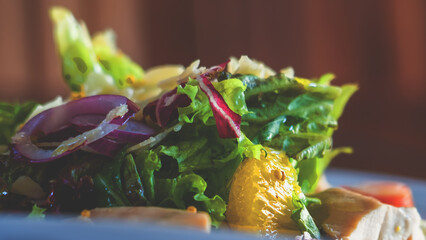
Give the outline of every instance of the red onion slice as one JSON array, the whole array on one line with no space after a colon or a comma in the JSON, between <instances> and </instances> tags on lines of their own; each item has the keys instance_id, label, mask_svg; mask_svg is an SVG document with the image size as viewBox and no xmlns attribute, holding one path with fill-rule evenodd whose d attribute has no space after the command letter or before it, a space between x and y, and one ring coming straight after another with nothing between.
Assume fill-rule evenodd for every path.
<instances>
[{"instance_id":1,"label":"red onion slice","mask_svg":"<svg viewBox=\"0 0 426 240\"><path fill-rule=\"evenodd\" d=\"M92 143L86 146L83 146L81 149L86 151L102 155L109 157L113 157L120 152L121 149L126 145L125 143L121 143L114 140L110 139L104 137L99 139Z\"/></svg>"},{"instance_id":2,"label":"red onion slice","mask_svg":"<svg viewBox=\"0 0 426 240\"><path fill-rule=\"evenodd\" d=\"M112 95L97 95L76 100L54 108L45 111L39 114L27 122L24 126L12 139L11 153L15 159L35 163L52 161L79 149L102 138L126 123L140 108L124 96ZM72 118L77 115L83 114L102 114L107 116L96 128L64 141L55 149L43 149L39 148L32 142L32 138L36 138L51 133L56 132L69 126Z\"/></svg>"},{"instance_id":3,"label":"red onion slice","mask_svg":"<svg viewBox=\"0 0 426 240\"><path fill-rule=\"evenodd\" d=\"M114 140L120 143L138 143L143 141L152 136L156 133L152 128L141 122L134 120L130 120L122 126L108 134L106 137ZM85 115L79 115L70 120L77 131L82 132L90 130L96 127L105 117L101 115L91 114Z\"/></svg>"}]
</instances>

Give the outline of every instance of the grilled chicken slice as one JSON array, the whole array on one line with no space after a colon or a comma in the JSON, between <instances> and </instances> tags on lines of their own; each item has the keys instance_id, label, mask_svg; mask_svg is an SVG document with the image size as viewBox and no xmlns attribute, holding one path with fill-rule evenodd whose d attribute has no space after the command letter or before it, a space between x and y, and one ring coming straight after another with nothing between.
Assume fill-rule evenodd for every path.
<instances>
[{"instance_id":1,"label":"grilled chicken slice","mask_svg":"<svg viewBox=\"0 0 426 240\"><path fill-rule=\"evenodd\" d=\"M420 218L419 214L415 208L399 208L384 204L373 198L340 188L331 188L325 191L313 195L322 201L322 205L313 205L309 207L309 211L315 220L318 226L320 226L325 233L336 239L344 239L369 240L380 239L387 240L398 239L405 240L409 239L418 240L424 240L423 234L418 234L420 227Z\"/></svg>"},{"instance_id":2,"label":"grilled chicken slice","mask_svg":"<svg viewBox=\"0 0 426 240\"><path fill-rule=\"evenodd\" d=\"M211 224L210 216L204 212L197 212L188 208L188 211L174 209L155 207L114 207L112 208L98 208L85 212L83 211L82 215L88 217L93 220L96 219L119 219L140 222L148 222L160 224L181 226L194 229L198 229L206 232L210 232Z\"/></svg>"}]
</instances>

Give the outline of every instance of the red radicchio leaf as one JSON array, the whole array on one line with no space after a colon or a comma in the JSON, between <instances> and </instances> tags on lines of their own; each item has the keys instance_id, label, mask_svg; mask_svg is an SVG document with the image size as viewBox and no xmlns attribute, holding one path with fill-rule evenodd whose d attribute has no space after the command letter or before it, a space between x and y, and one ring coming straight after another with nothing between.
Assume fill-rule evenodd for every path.
<instances>
[{"instance_id":1,"label":"red radicchio leaf","mask_svg":"<svg viewBox=\"0 0 426 240\"><path fill-rule=\"evenodd\" d=\"M191 102L190 98L183 94L177 94L177 88L176 88L162 95L161 98L148 104L143 110L143 116L150 116L151 120L156 122L160 127L164 127L172 121L178 118L178 107L184 107L188 106ZM183 84L180 86L184 86L184 82Z\"/></svg>"},{"instance_id":2,"label":"red radicchio leaf","mask_svg":"<svg viewBox=\"0 0 426 240\"><path fill-rule=\"evenodd\" d=\"M198 82L201 89L207 96L212 109L213 113L216 123L217 129L221 138L237 138L241 136L240 128L241 120L241 116L231 110L223 98L220 94L214 87L210 80L216 78L219 73L223 71L229 61L228 61L210 69L205 73L197 77Z\"/></svg>"},{"instance_id":3,"label":"red radicchio leaf","mask_svg":"<svg viewBox=\"0 0 426 240\"><path fill-rule=\"evenodd\" d=\"M164 127L173 120L178 118L178 107L185 107L189 105L191 101L189 97L183 94L177 94L177 88L176 88L164 94L159 100L156 106L156 119L159 126Z\"/></svg>"},{"instance_id":4,"label":"red radicchio leaf","mask_svg":"<svg viewBox=\"0 0 426 240\"><path fill-rule=\"evenodd\" d=\"M224 100L220 93L216 90L211 82L212 79L216 79L220 73L224 70L229 61L230 60L217 66L211 68L201 75L197 77L197 80L201 89L207 96L213 112L220 138L238 138L241 134L240 130L241 116L231 110ZM177 88L176 88L164 94L163 94L161 98L155 101L150 103L144 108L143 113L144 116L149 116L151 120L156 121L159 126L164 127L173 120L178 118L178 107L186 107L192 102L185 94L177 94ZM184 86L185 82L181 84Z\"/></svg>"},{"instance_id":5,"label":"red radicchio leaf","mask_svg":"<svg viewBox=\"0 0 426 240\"><path fill-rule=\"evenodd\" d=\"M146 123L146 119L145 118L148 117L150 118L150 121L156 122L156 107L159 101L159 99L158 99L154 101L149 103L144 107L143 112L144 119Z\"/></svg>"}]
</instances>

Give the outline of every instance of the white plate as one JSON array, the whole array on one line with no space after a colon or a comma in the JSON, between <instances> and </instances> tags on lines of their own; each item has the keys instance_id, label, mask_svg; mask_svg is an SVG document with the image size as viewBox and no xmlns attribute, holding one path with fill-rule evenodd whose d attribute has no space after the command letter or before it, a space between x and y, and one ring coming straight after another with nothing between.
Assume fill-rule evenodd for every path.
<instances>
[{"instance_id":1,"label":"white plate","mask_svg":"<svg viewBox=\"0 0 426 240\"><path fill-rule=\"evenodd\" d=\"M210 234L206 234L198 231L148 224L141 224L117 222L106 222L93 224L65 221L60 219L47 221L23 221L22 218L0 218L0 239L11 240L91 240L99 239L106 240L149 239L179 240L198 239L228 239L237 240L241 239L249 240L258 238L240 233L224 231L214 231ZM335 169L331 169L327 171L327 176L330 183L335 186L344 185L351 185L358 184L364 181L373 180L379 180L400 181L405 183L412 188L415 202L422 217L426 219L426 182L412 179L387 175L369 173Z\"/></svg>"}]
</instances>

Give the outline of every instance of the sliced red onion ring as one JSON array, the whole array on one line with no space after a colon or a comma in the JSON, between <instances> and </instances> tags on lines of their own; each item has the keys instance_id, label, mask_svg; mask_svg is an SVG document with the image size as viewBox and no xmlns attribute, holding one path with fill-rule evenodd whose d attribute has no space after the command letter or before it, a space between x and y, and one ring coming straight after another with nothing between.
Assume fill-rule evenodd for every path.
<instances>
[{"instance_id":1,"label":"sliced red onion ring","mask_svg":"<svg viewBox=\"0 0 426 240\"><path fill-rule=\"evenodd\" d=\"M152 128L141 122L133 120L129 120L126 124L120 127L107 135L106 137L114 140L121 143L138 143L143 141L152 136L156 133ZM101 123L105 116L93 114L88 114L86 115L78 115L71 119L71 124L74 125L75 129L80 132L84 132L90 130L94 128Z\"/></svg>"},{"instance_id":2,"label":"sliced red onion ring","mask_svg":"<svg viewBox=\"0 0 426 240\"><path fill-rule=\"evenodd\" d=\"M109 157L113 157L126 145L125 143L121 143L114 140L110 139L104 137L99 139L92 143L86 146L83 146L81 149L86 151L102 155Z\"/></svg>"},{"instance_id":3,"label":"sliced red onion ring","mask_svg":"<svg viewBox=\"0 0 426 240\"><path fill-rule=\"evenodd\" d=\"M92 143L102 138L126 123L140 108L124 96L112 95L97 95L76 100L54 108L44 111L28 121L20 131L12 138L11 153L15 159L35 163L52 161L79 149L84 146ZM55 149L51 150L39 148L33 144L32 139L52 133L68 127L72 118L77 115L83 114L101 114L107 116L96 128L64 141Z\"/></svg>"}]
</instances>

